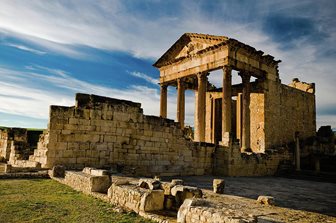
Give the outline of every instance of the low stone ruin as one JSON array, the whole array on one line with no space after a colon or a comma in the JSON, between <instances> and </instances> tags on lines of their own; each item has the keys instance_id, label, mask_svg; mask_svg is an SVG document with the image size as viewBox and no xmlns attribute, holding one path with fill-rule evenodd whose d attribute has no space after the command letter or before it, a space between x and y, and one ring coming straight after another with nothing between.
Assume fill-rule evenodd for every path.
<instances>
[{"instance_id":1,"label":"low stone ruin","mask_svg":"<svg viewBox=\"0 0 336 223\"><path fill-rule=\"evenodd\" d=\"M142 178L138 179L114 175L111 176L110 172L106 170L87 167L80 171L65 170L63 166L55 166L49 172L50 177L73 188L82 192L100 197L103 195L105 200L126 210L135 212L141 214L156 211L170 211L177 212L186 199L195 198L202 198L203 192L196 187L187 186L183 185L183 181L178 179L174 179L170 182L162 182L158 179L146 178Z\"/></svg>"},{"instance_id":2,"label":"low stone ruin","mask_svg":"<svg viewBox=\"0 0 336 223\"><path fill-rule=\"evenodd\" d=\"M38 130L28 130L24 128L4 128L0 130L0 161L7 161L12 166L11 170L14 171L19 167L22 168L37 168L42 167L40 163L28 159L34 153L34 149L36 149L37 142L42 131Z\"/></svg>"}]
</instances>

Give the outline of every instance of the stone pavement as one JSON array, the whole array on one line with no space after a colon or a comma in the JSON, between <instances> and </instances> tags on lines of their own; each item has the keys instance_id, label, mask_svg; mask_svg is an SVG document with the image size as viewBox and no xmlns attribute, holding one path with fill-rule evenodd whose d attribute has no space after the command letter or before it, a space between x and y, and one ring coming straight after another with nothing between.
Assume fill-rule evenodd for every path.
<instances>
[{"instance_id":1,"label":"stone pavement","mask_svg":"<svg viewBox=\"0 0 336 223\"><path fill-rule=\"evenodd\" d=\"M276 177L224 177L226 186L224 191L226 195L231 195L248 198L256 200L259 195L266 195L275 197L276 206L281 207L318 213L336 217L336 184L330 183L301 180L291 179ZM210 176L190 176L186 177L174 177L183 179L187 185L196 186L203 189L208 189L212 190L212 183L213 179L218 177ZM166 177L162 180L168 180Z\"/></svg>"}]
</instances>

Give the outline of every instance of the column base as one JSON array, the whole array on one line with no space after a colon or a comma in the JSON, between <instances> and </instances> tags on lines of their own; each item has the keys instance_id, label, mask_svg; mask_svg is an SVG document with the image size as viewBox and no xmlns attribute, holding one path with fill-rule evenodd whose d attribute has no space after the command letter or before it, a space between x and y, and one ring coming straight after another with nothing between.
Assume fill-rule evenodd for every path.
<instances>
[{"instance_id":1,"label":"column base","mask_svg":"<svg viewBox=\"0 0 336 223\"><path fill-rule=\"evenodd\" d=\"M231 147L232 143L232 134L229 132L225 132L222 137L222 141L219 141L219 145L224 146Z\"/></svg>"}]
</instances>

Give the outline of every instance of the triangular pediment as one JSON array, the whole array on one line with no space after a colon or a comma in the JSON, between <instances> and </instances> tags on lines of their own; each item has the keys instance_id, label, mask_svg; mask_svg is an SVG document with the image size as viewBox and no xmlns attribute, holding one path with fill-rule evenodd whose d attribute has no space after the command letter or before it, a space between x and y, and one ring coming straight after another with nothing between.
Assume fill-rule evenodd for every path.
<instances>
[{"instance_id":1,"label":"triangular pediment","mask_svg":"<svg viewBox=\"0 0 336 223\"><path fill-rule=\"evenodd\" d=\"M167 50L153 66L158 67L158 68L177 60L180 58L184 58L197 53L205 49L219 44L228 40L228 37L222 36L218 36L202 34L192 33L185 33Z\"/></svg>"}]
</instances>

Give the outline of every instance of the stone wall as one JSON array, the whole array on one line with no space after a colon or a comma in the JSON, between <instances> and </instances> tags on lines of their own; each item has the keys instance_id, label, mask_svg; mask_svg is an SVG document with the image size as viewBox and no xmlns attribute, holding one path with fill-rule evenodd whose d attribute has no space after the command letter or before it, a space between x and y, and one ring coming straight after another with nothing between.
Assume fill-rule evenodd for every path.
<instances>
[{"instance_id":1,"label":"stone wall","mask_svg":"<svg viewBox=\"0 0 336 223\"><path fill-rule=\"evenodd\" d=\"M293 154L288 148L282 147L276 148L278 149L267 150L266 153L241 153L239 145L233 145L230 147L220 147L216 148L215 154L214 167L214 175L237 176L272 176L276 174L278 170L280 164L287 161L292 164L293 160Z\"/></svg>"},{"instance_id":2,"label":"stone wall","mask_svg":"<svg viewBox=\"0 0 336 223\"><path fill-rule=\"evenodd\" d=\"M214 149L213 144L197 143L192 142L174 121L157 117L144 115L139 103L85 94L76 94L76 107L50 106L50 117L48 129L42 136L31 160L40 162L42 166L49 168L57 164L62 164L70 168L82 168L86 166L99 167L114 166L122 172L140 175L195 175L212 174L212 160L211 155Z\"/></svg>"},{"instance_id":3,"label":"stone wall","mask_svg":"<svg viewBox=\"0 0 336 223\"><path fill-rule=\"evenodd\" d=\"M8 138L8 133L6 129L0 129L0 160L8 160L9 158L10 150L10 146Z\"/></svg>"},{"instance_id":4,"label":"stone wall","mask_svg":"<svg viewBox=\"0 0 336 223\"><path fill-rule=\"evenodd\" d=\"M24 159L24 158L28 159L29 153L29 148L27 148L27 130L22 128L8 128L0 130L0 156L4 159L8 161L14 162L17 159Z\"/></svg>"},{"instance_id":5,"label":"stone wall","mask_svg":"<svg viewBox=\"0 0 336 223\"><path fill-rule=\"evenodd\" d=\"M267 81L268 88L265 94L265 127L266 147L268 148L273 146L282 145L294 141L295 133L300 132L300 138L304 139L315 135L316 129L316 116L315 105L314 84L307 84L294 79L293 83L287 86L274 81Z\"/></svg>"},{"instance_id":6,"label":"stone wall","mask_svg":"<svg viewBox=\"0 0 336 223\"><path fill-rule=\"evenodd\" d=\"M30 161L29 162L29 158L32 154L35 147L36 149L37 140L37 136L43 131L35 130L28 130L24 128L5 128L0 130L0 160L7 162L15 167L39 167L38 163Z\"/></svg>"},{"instance_id":7,"label":"stone wall","mask_svg":"<svg viewBox=\"0 0 336 223\"><path fill-rule=\"evenodd\" d=\"M250 96L250 145L253 152L258 153L264 153L266 149L265 142L265 126L264 128L265 122L265 105L264 94L262 93L251 93Z\"/></svg>"}]
</instances>

